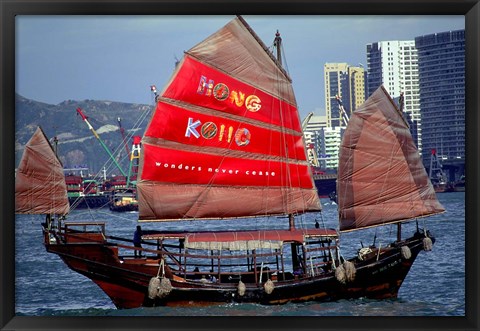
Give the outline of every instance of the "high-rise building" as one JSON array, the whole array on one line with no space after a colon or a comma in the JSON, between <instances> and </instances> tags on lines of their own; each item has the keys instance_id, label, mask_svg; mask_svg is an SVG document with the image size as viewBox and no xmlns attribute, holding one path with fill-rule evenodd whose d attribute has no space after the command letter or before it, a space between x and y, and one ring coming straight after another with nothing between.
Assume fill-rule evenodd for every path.
<instances>
[{"instance_id":1,"label":"high-rise building","mask_svg":"<svg viewBox=\"0 0 480 331\"><path fill-rule=\"evenodd\" d=\"M415 129L412 135L420 152L422 149L422 130L420 110L419 80L417 51L415 47L415 41L411 40L405 41L383 41L372 43L367 45L367 60L368 76L367 80L368 92L370 96L379 86L383 85L392 98L399 98L403 93L403 110L411 120Z\"/></svg>"},{"instance_id":2,"label":"high-rise building","mask_svg":"<svg viewBox=\"0 0 480 331\"><path fill-rule=\"evenodd\" d=\"M351 66L346 63L325 63L324 68L325 96L327 121L329 127L333 127L344 126L338 102L336 99L337 95L342 101L344 108L348 115L364 102L366 93L365 84L365 71L363 67L359 67Z\"/></svg>"},{"instance_id":3,"label":"high-rise building","mask_svg":"<svg viewBox=\"0 0 480 331\"><path fill-rule=\"evenodd\" d=\"M321 157L319 160L319 155L325 154L325 147L324 143L323 130L327 127L327 123L326 116L314 115L310 117L310 118L304 130L304 137L305 143L307 147L307 156L310 163L315 166L323 168L327 168L325 162Z\"/></svg>"},{"instance_id":4,"label":"high-rise building","mask_svg":"<svg viewBox=\"0 0 480 331\"><path fill-rule=\"evenodd\" d=\"M319 160L324 161L326 169L337 169L339 161L339 151L341 142L345 128L343 127L328 127L323 130L324 146L325 153L319 155Z\"/></svg>"},{"instance_id":5,"label":"high-rise building","mask_svg":"<svg viewBox=\"0 0 480 331\"><path fill-rule=\"evenodd\" d=\"M430 163L430 151L435 149L443 164L450 165L450 180L458 179L463 173L465 158L465 30L458 30L415 37L415 45L418 52L418 60L420 79L420 97L422 128L422 139L424 150L429 152L423 153L423 161L427 168Z\"/></svg>"}]
</instances>

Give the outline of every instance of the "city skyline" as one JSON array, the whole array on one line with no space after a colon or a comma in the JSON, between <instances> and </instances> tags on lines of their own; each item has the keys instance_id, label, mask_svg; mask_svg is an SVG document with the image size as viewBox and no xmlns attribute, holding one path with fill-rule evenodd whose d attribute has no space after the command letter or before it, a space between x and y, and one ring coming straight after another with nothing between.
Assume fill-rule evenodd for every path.
<instances>
[{"instance_id":1,"label":"city skyline","mask_svg":"<svg viewBox=\"0 0 480 331\"><path fill-rule=\"evenodd\" d=\"M153 100L149 87L155 84L160 91L173 73L175 61L183 56L183 52L207 37L214 31L233 19L233 16L204 16L198 17L174 16L16 16L16 92L27 98L46 103L57 104L66 100L81 100L88 99L150 104ZM292 78L301 118L312 111L319 115L325 115L323 67L326 62L342 62L366 66L366 44L383 40L412 40L418 36L465 28L464 16L360 16L246 16L246 20L267 46L271 46L277 29L281 33L286 61L284 65Z\"/></svg>"}]
</instances>

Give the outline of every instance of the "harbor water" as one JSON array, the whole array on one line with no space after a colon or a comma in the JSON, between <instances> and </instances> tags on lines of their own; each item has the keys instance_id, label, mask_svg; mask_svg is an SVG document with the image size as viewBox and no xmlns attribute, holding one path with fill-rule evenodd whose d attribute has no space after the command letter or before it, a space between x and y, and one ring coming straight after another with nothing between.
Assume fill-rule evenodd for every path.
<instances>
[{"instance_id":1,"label":"harbor water","mask_svg":"<svg viewBox=\"0 0 480 331\"><path fill-rule=\"evenodd\" d=\"M465 192L452 192L438 194L438 198L447 211L443 214L419 220L418 226L430 230L437 240L432 251L420 253L404 282L396 299L378 301L365 299L345 300L324 303L320 302L293 303L277 306L265 306L253 304L226 304L204 307L161 307L118 310L100 288L87 278L69 269L58 256L46 252L43 242L41 227L44 218L39 215L16 215L15 232L15 311L17 316L223 316L227 315L234 316L465 316ZM137 223L138 213L115 213L104 208L96 210L78 209L69 214L68 221L93 221L106 222L107 234L131 239ZM361 245L371 245L375 239L375 246L386 245L396 238L396 224L383 227L341 234L341 253L346 259L354 256ZM322 199L323 210L321 216L317 214L305 215L297 219L297 227L314 227L315 220L329 228L338 228L337 206L328 199ZM260 229L273 228L266 220L217 222L216 221L188 223L189 228L197 224L201 230L213 230L230 229L237 225L246 229ZM176 223L143 223L142 229L180 230L183 225ZM402 225L403 238L409 236L415 231L416 221ZM274 219L278 226L288 228L288 219Z\"/></svg>"}]
</instances>

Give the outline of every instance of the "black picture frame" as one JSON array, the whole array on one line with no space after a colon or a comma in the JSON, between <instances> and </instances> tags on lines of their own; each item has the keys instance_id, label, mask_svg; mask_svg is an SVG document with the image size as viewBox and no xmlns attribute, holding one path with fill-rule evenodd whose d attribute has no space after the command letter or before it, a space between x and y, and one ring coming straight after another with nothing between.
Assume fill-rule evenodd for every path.
<instances>
[{"instance_id":1,"label":"black picture frame","mask_svg":"<svg viewBox=\"0 0 480 331\"><path fill-rule=\"evenodd\" d=\"M94 1L68 0L48 1L5 0L1 2L1 80L1 115L0 126L2 159L0 163L1 181L0 203L2 216L0 220L1 249L0 270L0 326L1 330L149 330L157 329L168 330L204 329L209 330L250 329L321 330L358 329L405 329L418 330L429 328L439 330L479 330L479 270L480 262L478 214L480 141L479 127L480 97L479 71L480 59L480 5L478 0L442 0L438 1L422 0L417 1L407 0L388 1L368 0L350 0L284 1L273 3L262 1L190 1L186 0L168 1L157 0L135 1ZM115 15L156 14L190 14L201 15L214 14L241 15L260 14L319 14L346 15L350 14L379 15L465 15L466 21L466 153L467 157L466 172L468 179L466 195L466 317L268 317L147 317L37 317L15 316L15 265L14 180L15 100L15 15L64 15L103 14Z\"/></svg>"}]
</instances>

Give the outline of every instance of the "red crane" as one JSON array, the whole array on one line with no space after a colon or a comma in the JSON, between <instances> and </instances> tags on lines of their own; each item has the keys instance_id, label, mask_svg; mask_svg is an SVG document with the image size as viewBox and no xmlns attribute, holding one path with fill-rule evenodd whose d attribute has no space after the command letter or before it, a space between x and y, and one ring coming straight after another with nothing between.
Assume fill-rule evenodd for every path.
<instances>
[{"instance_id":1,"label":"red crane","mask_svg":"<svg viewBox=\"0 0 480 331\"><path fill-rule=\"evenodd\" d=\"M122 128L121 119L119 116L117 119L120 132L122 136L123 142L128 156L129 154L130 156L130 152L127 141L125 134L125 131L123 127Z\"/></svg>"}]
</instances>

